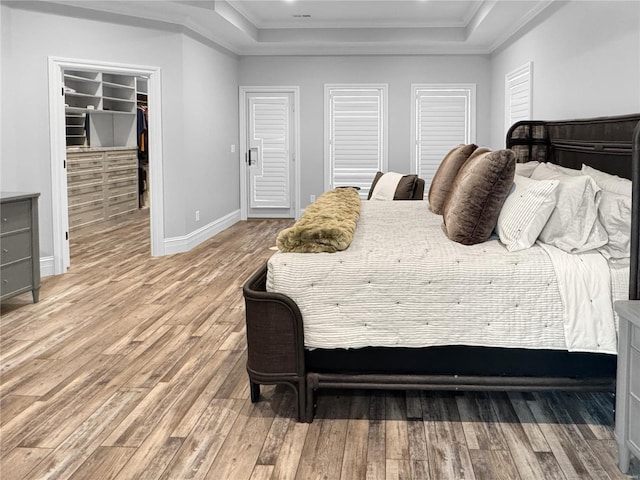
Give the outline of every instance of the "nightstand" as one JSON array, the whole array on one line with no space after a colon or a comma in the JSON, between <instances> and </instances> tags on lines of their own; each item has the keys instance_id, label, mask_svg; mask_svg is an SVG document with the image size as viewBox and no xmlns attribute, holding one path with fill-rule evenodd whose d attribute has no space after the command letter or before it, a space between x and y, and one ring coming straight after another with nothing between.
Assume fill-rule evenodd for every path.
<instances>
[{"instance_id":1,"label":"nightstand","mask_svg":"<svg viewBox=\"0 0 640 480\"><path fill-rule=\"evenodd\" d=\"M618 462L620 470L624 473L628 472L631 454L640 459L640 300L615 302L615 309L619 316L619 328L616 397L615 432L618 448Z\"/></svg>"},{"instance_id":2,"label":"nightstand","mask_svg":"<svg viewBox=\"0 0 640 480\"><path fill-rule=\"evenodd\" d=\"M40 283L40 266L38 220L38 201L39 193L22 193L0 192L0 240L1 252L0 275L0 301L31 290L34 302L38 302Z\"/></svg>"}]
</instances>

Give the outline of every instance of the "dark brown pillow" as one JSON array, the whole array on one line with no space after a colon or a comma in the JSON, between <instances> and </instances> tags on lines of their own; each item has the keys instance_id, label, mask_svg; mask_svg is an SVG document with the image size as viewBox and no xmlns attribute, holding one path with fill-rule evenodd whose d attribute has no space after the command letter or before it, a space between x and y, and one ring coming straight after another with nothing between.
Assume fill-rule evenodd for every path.
<instances>
[{"instance_id":1,"label":"dark brown pillow","mask_svg":"<svg viewBox=\"0 0 640 480\"><path fill-rule=\"evenodd\" d=\"M453 184L458 172L462 166L477 147L475 144L464 145L462 144L454 148L448 153L440 164L432 180L428 195L429 204L432 211L437 214L442 215L446 200L452 190Z\"/></svg>"},{"instance_id":2,"label":"dark brown pillow","mask_svg":"<svg viewBox=\"0 0 640 480\"><path fill-rule=\"evenodd\" d=\"M393 200L409 200L413 199L415 187L418 177L414 173L409 175L404 175L397 185ZM368 199L371 199L375 186L384 173L378 171L375 176L368 194Z\"/></svg>"},{"instance_id":3,"label":"dark brown pillow","mask_svg":"<svg viewBox=\"0 0 640 480\"><path fill-rule=\"evenodd\" d=\"M514 178L516 157L514 152L510 150L498 150L491 152L485 153L468 160L460 170L454 182L453 189L444 207L443 218L447 235L451 240L467 245L485 242L491 235L496 225L501 208L512 186Z\"/></svg>"}]
</instances>

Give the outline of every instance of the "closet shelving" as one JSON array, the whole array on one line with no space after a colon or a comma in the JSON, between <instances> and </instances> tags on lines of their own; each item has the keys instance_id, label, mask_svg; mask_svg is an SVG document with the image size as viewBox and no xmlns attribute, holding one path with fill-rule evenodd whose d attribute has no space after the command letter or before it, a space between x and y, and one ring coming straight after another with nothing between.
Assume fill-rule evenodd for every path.
<instances>
[{"instance_id":1,"label":"closet shelving","mask_svg":"<svg viewBox=\"0 0 640 480\"><path fill-rule=\"evenodd\" d=\"M87 129L86 115L128 115L135 116L136 110L136 77L127 75L98 72L67 70L64 73L64 87L67 146L87 146L86 127Z\"/></svg>"},{"instance_id":2,"label":"closet shelving","mask_svg":"<svg viewBox=\"0 0 640 480\"><path fill-rule=\"evenodd\" d=\"M65 70L63 74L65 103L67 159L67 173L69 226L71 230L81 226L116 218L139 208L137 125L137 81L136 76L98 71Z\"/></svg>"}]
</instances>

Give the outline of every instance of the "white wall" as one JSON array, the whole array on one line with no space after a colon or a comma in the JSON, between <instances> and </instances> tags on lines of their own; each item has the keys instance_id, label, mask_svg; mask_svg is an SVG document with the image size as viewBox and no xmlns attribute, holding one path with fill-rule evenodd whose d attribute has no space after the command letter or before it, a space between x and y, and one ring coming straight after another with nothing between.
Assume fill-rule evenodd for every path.
<instances>
[{"instance_id":1,"label":"white wall","mask_svg":"<svg viewBox=\"0 0 640 480\"><path fill-rule=\"evenodd\" d=\"M94 19L63 15L65 8L50 4L42 8L48 12L24 9L3 3L1 17L1 66L2 144L0 148L0 188L4 191L40 191L40 230L41 256L53 256L49 132L47 58L51 56L127 64L160 67L162 80L163 149L165 238L184 236L219 217L239 209L239 193L237 163L229 156L229 145L237 142L237 76L238 62L236 57L179 33L154 28L153 22L138 21L121 24L122 18L114 18L115 23ZM200 209L201 221L195 224L194 209Z\"/></svg>"},{"instance_id":2,"label":"white wall","mask_svg":"<svg viewBox=\"0 0 640 480\"><path fill-rule=\"evenodd\" d=\"M240 58L239 81L241 86L261 86L294 85L300 86L301 148L299 165L301 169L301 202L303 208L307 205L311 194L317 195L323 192L323 121L324 83L387 83L389 87L389 170L408 173L411 169L410 137L411 83L477 83L477 143L486 145L490 139L490 125L487 120L490 114L491 73L489 58L485 56L435 56L340 56L244 57Z\"/></svg>"},{"instance_id":3,"label":"white wall","mask_svg":"<svg viewBox=\"0 0 640 480\"><path fill-rule=\"evenodd\" d=\"M550 12L539 25L492 56L492 121L491 144L493 148L503 147L505 141L504 96L505 75L528 61L533 61L533 118L544 120L565 119L635 113L640 112L640 1L574 1L550 7Z\"/></svg>"},{"instance_id":4,"label":"white wall","mask_svg":"<svg viewBox=\"0 0 640 480\"><path fill-rule=\"evenodd\" d=\"M239 209L239 155L237 150L238 138L238 60L222 54L199 42L184 36L182 65L183 73L183 116L185 123L183 131L183 150L178 164L183 163L182 184L187 190L184 206L186 217L185 232L191 232ZM195 211L200 211L200 222L195 222ZM236 153L231 153L230 148L232 144L236 145Z\"/></svg>"}]
</instances>

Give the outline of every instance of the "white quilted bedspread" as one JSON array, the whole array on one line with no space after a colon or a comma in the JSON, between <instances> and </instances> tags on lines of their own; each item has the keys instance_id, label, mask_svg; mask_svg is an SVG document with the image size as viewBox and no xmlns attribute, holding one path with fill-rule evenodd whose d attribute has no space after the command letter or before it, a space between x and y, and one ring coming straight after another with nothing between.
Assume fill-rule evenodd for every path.
<instances>
[{"instance_id":1,"label":"white quilted bedspread","mask_svg":"<svg viewBox=\"0 0 640 480\"><path fill-rule=\"evenodd\" d=\"M289 295L300 308L304 321L305 347L310 348L358 348L368 346L385 346L422 347L440 345L466 345L542 349L568 349L562 300L554 268L548 255L540 246L517 252L510 252L496 239L473 246L466 246L450 241L441 229L442 217L429 212L427 201L363 202L360 220L351 246L344 252L311 254L277 253L269 260L267 290ZM612 353L609 346L592 350Z\"/></svg>"}]
</instances>

